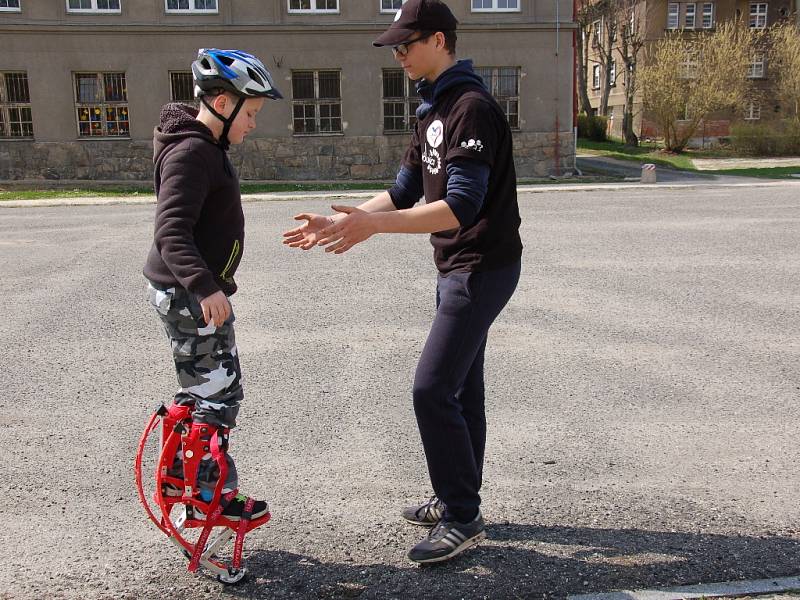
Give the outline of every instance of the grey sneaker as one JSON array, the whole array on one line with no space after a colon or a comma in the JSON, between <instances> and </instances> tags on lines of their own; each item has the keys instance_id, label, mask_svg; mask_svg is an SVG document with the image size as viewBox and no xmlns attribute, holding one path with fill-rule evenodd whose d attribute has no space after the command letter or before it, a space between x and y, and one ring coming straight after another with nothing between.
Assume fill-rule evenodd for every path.
<instances>
[{"instance_id":1,"label":"grey sneaker","mask_svg":"<svg viewBox=\"0 0 800 600\"><path fill-rule=\"evenodd\" d=\"M441 519L445 511L445 505L435 494L427 501L419 505L412 506L405 508L402 512L402 517L409 522L417 525L431 527L437 524Z\"/></svg>"},{"instance_id":2,"label":"grey sneaker","mask_svg":"<svg viewBox=\"0 0 800 600\"><path fill-rule=\"evenodd\" d=\"M445 561L476 545L486 537L484 521L480 512L470 523L464 523L440 521L421 542L412 548L408 554L409 559L415 562L423 564Z\"/></svg>"}]
</instances>

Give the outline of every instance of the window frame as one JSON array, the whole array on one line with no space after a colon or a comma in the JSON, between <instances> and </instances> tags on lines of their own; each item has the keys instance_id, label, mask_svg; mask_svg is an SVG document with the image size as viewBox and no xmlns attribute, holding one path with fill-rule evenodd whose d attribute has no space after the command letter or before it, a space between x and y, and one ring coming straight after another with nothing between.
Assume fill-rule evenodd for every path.
<instances>
[{"instance_id":1,"label":"window frame","mask_svg":"<svg viewBox=\"0 0 800 600\"><path fill-rule=\"evenodd\" d=\"M292 90L291 104L292 108L291 119L292 136L304 137L317 136L344 136L344 121L342 111L343 102L342 93L342 70L337 68L318 68L316 69L300 69L292 70L290 74L290 82ZM314 106L314 118L315 132L296 132L295 127L295 106L304 105L306 111L309 104ZM307 98L295 99L294 94L294 76L298 73L309 73L313 73L314 98ZM339 94L339 98L320 98L320 75L324 73L333 72L338 74ZM323 118L320 109L322 105L333 105L338 103L339 109L339 115L340 129L333 131L322 131L321 124Z\"/></svg>"},{"instance_id":2,"label":"window frame","mask_svg":"<svg viewBox=\"0 0 800 600\"><path fill-rule=\"evenodd\" d=\"M0 71L0 122L6 125L8 131L8 135L3 135L2 129L0 129L0 140L6 141L13 140L25 140L29 141L35 139L35 134L33 126L33 122L32 105L30 97L30 90L27 71L11 70L7 71ZM20 75L24 76L27 101L12 101L8 99L8 95L6 75ZM20 126L24 123L30 123L30 135L11 135L11 128L12 119L10 117L10 110L25 110L26 108L30 115L30 121L20 119L12 122L20 124Z\"/></svg>"},{"instance_id":3,"label":"window frame","mask_svg":"<svg viewBox=\"0 0 800 600\"><path fill-rule=\"evenodd\" d=\"M678 30L680 27L680 3L668 2L667 5L667 17L666 30ZM674 26L670 24L672 23L670 19L674 17ZM673 6L675 10L673 11Z\"/></svg>"},{"instance_id":4,"label":"window frame","mask_svg":"<svg viewBox=\"0 0 800 600\"><path fill-rule=\"evenodd\" d=\"M744 121L756 121L761 120L761 106L759 102L755 101L749 101L745 109Z\"/></svg>"},{"instance_id":5,"label":"window frame","mask_svg":"<svg viewBox=\"0 0 800 600\"><path fill-rule=\"evenodd\" d=\"M17 6L15 7L0 7L0 12L21 12L22 8L22 0L17 0Z\"/></svg>"},{"instance_id":6,"label":"window frame","mask_svg":"<svg viewBox=\"0 0 800 600\"><path fill-rule=\"evenodd\" d=\"M474 4L475 0L470 0L470 12L475 13L517 13L521 12L521 0L516 0L517 8L497 8L498 0L492 0L492 7L488 8L475 8Z\"/></svg>"},{"instance_id":7,"label":"window frame","mask_svg":"<svg viewBox=\"0 0 800 600\"><path fill-rule=\"evenodd\" d=\"M748 23L750 28L759 29L766 29L768 22L768 3L764 2L749 2L749 19ZM763 7L763 13L759 11L759 7ZM758 24L761 19L763 19L763 24Z\"/></svg>"},{"instance_id":8,"label":"window frame","mask_svg":"<svg viewBox=\"0 0 800 600\"><path fill-rule=\"evenodd\" d=\"M617 64L615 59L612 59L608 70L608 74L610 85L610 87L616 87L617 69Z\"/></svg>"},{"instance_id":9,"label":"window frame","mask_svg":"<svg viewBox=\"0 0 800 600\"><path fill-rule=\"evenodd\" d=\"M176 9L170 9L168 6L168 0L164 0L164 4L165 14L219 14L219 5L222 0L215 0L216 9L196 9L196 0L188 0L191 6L187 9L178 8Z\"/></svg>"},{"instance_id":10,"label":"window frame","mask_svg":"<svg viewBox=\"0 0 800 600\"><path fill-rule=\"evenodd\" d=\"M407 134L413 131L413 128L417 120L416 115L416 106L412 110L412 105L420 106L421 100L416 93L412 82L405 73L402 68L385 68L381 70L381 102L382 120L383 126L382 130L384 135L390 135ZM404 129L386 129L386 123L387 116L386 111L386 103L399 104L402 102L404 106L404 112L403 116L404 124ZM400 74L403 79L404 97L386 96L383 84L388 73ZM397 118L397 116L393 115L389 118Z\"/></svg>"},{"instance_id":11,"label":"window frame","mask_svg":"<svg viewBox=\"0 0 800 600\"><path fill-rule=\"evenodd\" d=\"M713 29L715 26L715 2L702 2L701 21L701 29ZM707 15L709 18L709 23L710 24L706 25L706 19ZM710 7L710 11L706 11L706 7Z\"/></svg>"},{"instance_id":12,"label":"window frame","mask_svg":"<svg viewBox=\"0 0 800 600\"><path fill-rule=\"evenodd\" d=\"M72 77L75 113L78 140L104 139L109 140L120 139L125 140L131 138L130 102L127 91L127 73L123 71L72 71ZM88 76L94 75L98 84L98 89L102 94L102 99L86 102L80 101L78 80L79 76ZM80 112L82 108L95 109L99 107L101 111L100 125L101 135L92 135L92 123L97 121L93 121L89 116L89 134L81 134L81 122L87 122L80 119ZM107 100L105 88L105 76L122 75L124 88L124 100ZM127 124L125 134L109 134L108 121L107 117L109 108L117 110L124 109L124 113L127 118L123 120L117 118L114 122L118 124L123 122Z\"/></svg>"},{"instance_id":13,"label":"window frame","mask_svg":"<svg viewBox=\"0 0 800 600\"><path fill-rule=\"evenodd\" d=\"M688 29L693 30L696 28L697 18L697 8L696 3L692 2L684 4L684 29ZM689 20L691 17L691 26ZM689 10L691 6L691 13Z\"/></svg>"},{"instance_id":14,"label":"window frame","mask_svg":"<svg viewBox=\"0 0 800 600\"><path fill-rule=\"evenodd\" d=\"M102 9L97 7L98 0L90 0L93 8L70 8L70 0L65 0L67 14L120 14L122 11L122 0L119 0L119 8L115 9Z\"/></svg>"},{"instance_id":15,"label":"window frame","mask_svg":"<svg viewBox=\"0 0 800 600\"><path fill-rule=\"evenodd\" d=\"M521 130L521 94L522 70L520 66L480 66L476 68L476 72L489 68L492 72L492 85L487 85L492 96L502 109L512 131L517 131ZM500 78L502 70L514 69L516 86L516 95L505 96L500 94ZM509 103L516 103L516 113L510 113L515 115L516 123L513 123L509 117ZM497 83L495 91L495 82Z\"/></svg>"},{"instance_id":16,"label":"window frame","mask_svg":"<svg viewBox=\"0 0 800 600\"><path fill-rule=\"evenodd\" d=\"M379 14L396 14L397 10L400 10L396 8L388 9L384 9L383 6L383 1L385 0L378 0L379 6ZM402 6L408 0L402 0L401 3L401 8Z\"/></svg>"},{"instance_id":17,"label":"window frame","mask_svg":"<svg viewBox=\"0 0 800 600\"><path fill-rule=\"evenodd\" d=\"M601 65L596 64L593 65L592 78L592 90L599 90L601 86Z\"/></svg>"},{"instance_id":18,"label":"window frame","mask_svg":"<svg viewBox=\"0 0 800 600\"><path fill-rule=\"evenodd\" d=\"M171 70L168 72L169 78L170 102L178 102L187 104L198 105L198 99L194 97L194 84L192 71L180 70ZM179 99L175 97L175 87L176 81L175 77L176 75L183 76L188 76L190 87L191 99Z\"/></svg>"},{"instance_id":19,"label":"window frame","mask_svg":"<svg viewBox=\"0 0 800 600\"><path fill-rule=\"evenodd\" d=\"M752 57L752 59L748 67L747 79L764 79L766 76L766 54L763 52L755 52Z\"/></svg>"},{"instance_id":20,"label":"window frame","mask_svg":"<svg viewBox=\"0 0 800 600\"><path fill-rule=\"evenodd\" d=\"M291 4L292 0L287 0L287 6L288 14L339 14L341 10L340 0L336 0L336 9L322 9L316 8L318 0L309 0L313 6L313 8L307 9L292 9Z\"/></svg>"}]
</instances>

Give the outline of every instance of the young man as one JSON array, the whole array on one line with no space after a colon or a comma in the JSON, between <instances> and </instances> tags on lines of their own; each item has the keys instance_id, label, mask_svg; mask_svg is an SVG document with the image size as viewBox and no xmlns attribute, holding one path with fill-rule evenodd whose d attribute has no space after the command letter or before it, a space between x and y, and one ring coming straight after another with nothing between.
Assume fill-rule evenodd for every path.
<instances>
[{"instance_id":1,"label":"young man","mask_svg":"<svg viewBox=\"0 0 800 600\"><path fill-rule=\"evenodd\" d=\"M148 281L148 298L162 323L171 345L179 386L173 404L193 406L191 434L205 441L221 435L227 451L227 431L234 426L243 394L239 361L234 332L234 316L229 299L237 290L234 275L243 254L244 220L238 179L226 153L230 144L240 144L256 124L256 116L267 98L282 98L265 66L254 56L238 50L201 49L192 67L196 95L200 100L200 111L186 104L168 104L162 108L160 125L154 132L155 187L157 195L154 238L143 272ZM201 462L198 477L201 499L210 503L219 475L217 465L210 456ZM239 493L224 508L223 515L232 521L240 518L247 498ZM225 453L228 471L223 494L238 488L237 473L231 457ZM251 518L258 518L268 511L267 502L255 501ZM169 475L183 478L183 463L179 452ZM179 497L183 490L168 485L163 493Z\"/></svg>"},{"instance_id":2,"label":"young man","mask_svg":"<svg viewBox=\"0 0 800 600\"><path fill-rule=\"evenodd\" d=\"M424 100L417 112L418 119L394 187L357 207L333 206L339 214L327 217L307 213L295 217L306 223L284 234L287 245L307 249L320 244L329 252L342 253L376 233L430 233L438 270L437 313L416 371L413 392L414 407L435 495L430 501L403 510L403 517L412 523L433 527L427 536L408 553L412 562L427 563L448 560L486 537L479 507L486 431L484 404L484 356L488 330L515 290L520 273L522 247L518 231L520 223L510 129L503 112L473 70L471 61L455 61L456 19L446 5L438 0L407 0L392 24L373 44L390 48L410 79L420 80L416 88ZM414 206L424 194L426 204Z\"/></svg>"}]
</instances>

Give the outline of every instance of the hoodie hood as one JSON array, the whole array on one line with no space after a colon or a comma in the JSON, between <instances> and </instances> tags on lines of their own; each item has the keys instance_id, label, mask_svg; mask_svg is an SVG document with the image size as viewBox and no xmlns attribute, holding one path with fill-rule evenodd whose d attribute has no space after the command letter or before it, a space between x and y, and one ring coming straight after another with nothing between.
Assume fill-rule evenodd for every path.
<instances>
[{"instance_id":1,"label":"hoodie hood","mask_svg":"<svg viewBox=\"0 0 800 600\"><path fill-rule=\"evenodd\" d=\"M203 139L213 144L218 145L217 141L208 127L196 118L199 110L190 105L181 103L170 103L163 106L160 113L160 124L154 130L154 164L158 160L165 149L177 142L188 137L194 137Z\"/></svg>"},{"instance_id":2,"label":"hoodie hood","mask_svg":"<svg viewBox=\"0 0 800 600\"><path fill-rule=\"evenodd\" d=\"M434 106L444 92L454 87L466 84L473 84L485 90L486 86L482 79L474 72L472 59L458 60L457 63L445 71L432 83L424 79L417 83L416 88L423 101L415 112L418 119L423 119Z\"/></svg>"}]
</instances>

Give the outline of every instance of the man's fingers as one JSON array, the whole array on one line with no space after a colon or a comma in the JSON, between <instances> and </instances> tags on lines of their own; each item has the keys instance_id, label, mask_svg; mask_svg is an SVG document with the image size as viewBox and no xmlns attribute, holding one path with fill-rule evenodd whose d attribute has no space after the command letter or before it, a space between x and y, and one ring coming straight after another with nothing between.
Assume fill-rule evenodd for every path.
<instances>
[{"instance_id":1,"label":"man's fingers","mask_svg":"<svg viewBox=\"0 0 800 600\"><path fill-rule=\"evenodd\" d=\"M348 245L348 242L344 239L340 239L339 241L325 248L325 252L336 252L343 247Z\"/></svg>"},{"instance_id":2,"label":"man's fingers","mask_svg":"<svg viewBox=\"0 0 800 600\"><path fill-rule=\"evenodd\" d=\"M316 243L317 245L321 246L325 246L329 244L337 241L343 237L340 232L335 232L325 237L320 237Z\"/></svg>"},{"instance_id":3,"label":"man's fingers","mask_svg":"<svg viewBox=\"0 0 800 600\"><path fill-rule=\"evenodd\" d=\"M295 220L302 220L309 221L313 218L310 214L306 213L302 213L297 215L296 215L292 218Z\"/></svg>"},{"instance_id":4,"label":"man's fingers","mask_svg":"<svg viewBox=\"0 0 800 600\"><path fill-rule=\"evenodd\" d=\"M289 230L283 233L283 237L289 237L293 236L302 235L305 228L305 225L291 230Z\"/></svg>"},{"instance_id":5,"label":"man's fingers","mask_svg":"<svg viewBox=\"0 0 800 600\"><path fill-rule=\"evenodd\" d=\"M342 205L332 205L331 208L337 212L349 214L359 210L355 207Z\"/></svg>"}]
</instances>

